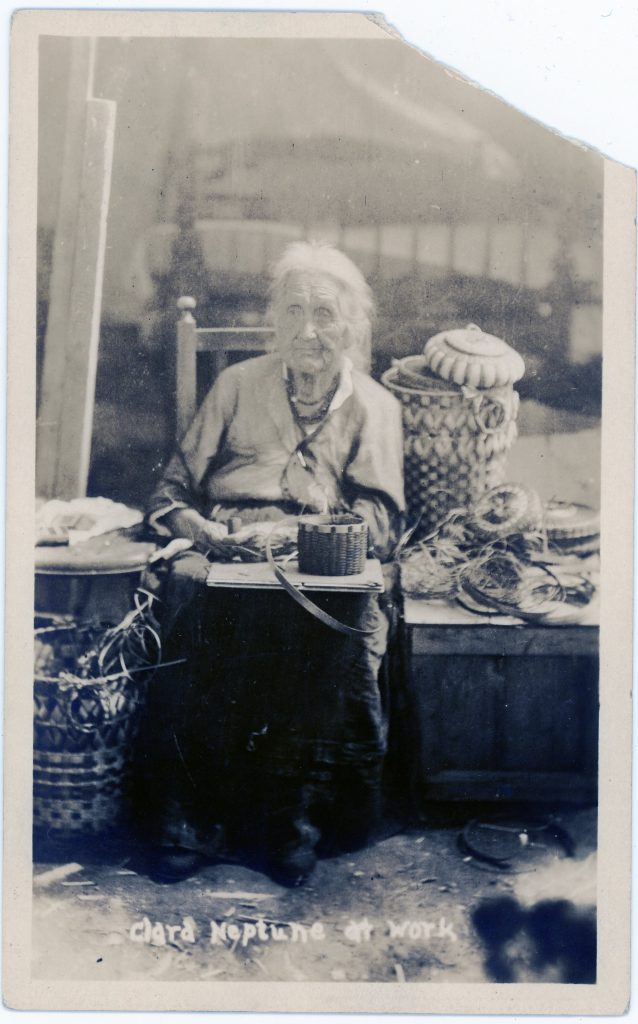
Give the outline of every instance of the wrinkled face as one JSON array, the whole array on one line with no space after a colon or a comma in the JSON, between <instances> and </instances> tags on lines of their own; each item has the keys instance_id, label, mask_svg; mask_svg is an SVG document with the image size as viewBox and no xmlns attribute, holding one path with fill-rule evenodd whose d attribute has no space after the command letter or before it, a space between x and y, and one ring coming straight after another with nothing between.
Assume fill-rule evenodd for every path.
<instances>
[{"instance_id":1,"label":"wrinkled face","mask_svg":"<svg viewBox=\"0 0 638 1024\"><path fill-rule=\"evenodd\" d=\"M277 346L282 357L293 372L315 374L319 373L336 372L340 366L346 339L346 325L343 317L338 286L330 277L319 274L291 274L286 282L278 308L277 325Z\"/></svg>"}]
</instances>

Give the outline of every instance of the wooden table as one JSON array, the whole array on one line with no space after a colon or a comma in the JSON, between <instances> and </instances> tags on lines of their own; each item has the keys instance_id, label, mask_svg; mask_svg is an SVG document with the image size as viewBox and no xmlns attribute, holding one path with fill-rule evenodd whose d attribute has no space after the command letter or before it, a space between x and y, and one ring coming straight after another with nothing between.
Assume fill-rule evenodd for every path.
<instances>
[{"instance_id":1,"label":"wooden table","mask_svg":"<svg viewBox=\"0 0 638 1024\"><path fill-rule=\"evenodd\" d=\"M593 601L578 625L531 625L503 616L479 616L442 601L403 599L403 671L398 680L402 732L407 738L412 801L419 807L426 800L535 800L592 802L596 800L598 731L598 607Z\"/></svg>"}]
</instances>

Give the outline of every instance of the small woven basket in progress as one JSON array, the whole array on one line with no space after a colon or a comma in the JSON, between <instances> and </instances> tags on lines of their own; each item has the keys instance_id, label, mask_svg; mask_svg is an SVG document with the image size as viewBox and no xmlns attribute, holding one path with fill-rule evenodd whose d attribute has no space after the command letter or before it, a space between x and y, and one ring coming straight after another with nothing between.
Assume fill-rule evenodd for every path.
<instances>
[{"instance_id":1,"label":"small woven basket in progress","mask_svg":"<svg viewBox=\"0 0 638 1024\"><path fill-rule=\"evenodd\" d=\"M307 515L298 521L298 537L299 567L302 572L316 575L331 575L338 576L358 574L364 571L367 552L367 526L362 517L352 514Z\"/></svg>"},{"instance_id":2,"label":"small woven basket in progress","mask_svg":"<svg viewBox=\"0 0 638 1024\"><path fill-rule=\"evenodd\" d=\"M34 746L33 807L34 827L62 833L80 833L97 834L107 831L117 824L122 814L133 754L133 744L138 732L140 708L145 696L145 685L124 672L103 678L82 679L65 677L64 668L57 674L45 676L36 664L34 687ZM78 653L91 644L96 629L76 624L65 625L36 630L36 641L54 650L56 666L66 665L69 672L74 672Z\"/></svg>"},{"instance_id":3,"label":"small woven basket in progress","mask_svg":"<svg viewBox=\"0 0 638 1024\"><path fill-rule=\"evenodd\" d=\"M433 529L452 508L472 503L505 479L507 454L517 436L518 395L511 384L482 390L441 380L423 368L421 357L408 357L399 361L383 375L383 384L400 400L402 407L404 446L404 477L407 509L411 519L421 515L421 530Z\"/></svg>"}]
</instances>

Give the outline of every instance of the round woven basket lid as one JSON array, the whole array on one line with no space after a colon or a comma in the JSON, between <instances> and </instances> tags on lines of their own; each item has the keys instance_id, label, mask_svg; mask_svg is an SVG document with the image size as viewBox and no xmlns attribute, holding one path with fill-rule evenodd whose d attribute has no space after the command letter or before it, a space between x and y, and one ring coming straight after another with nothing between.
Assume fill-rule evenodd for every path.
<instances>
[{"instance_id":1,"label":"round woven basket lid","mask_svg":"<svg viewBox=\"0 0 638 1024\"><path fill-rule=\"evenodd\" d=\"M154 543L137 541L112 534L107 534L87 540L72 546L35 547L35 570L37 574L82 575L105 575L138 571L145 567L150 557L158 548Z\"/></svg>"},{"instance_id":2,"label":"round woven basket lid","mask_svg":"<svg viewBox=\"0 0 638 1024\"><path fill-rule=\"evenodd\" d=\"M549 500L545 506L545 525L549 539L553 541L575 541L598 537L600 530L600 517L599 512L592 508L581 504L554 500Z\"/></svg>"},{"instance_id":3,"label":"round woven basket lid","mask_svg":"<svg viewBox=\"0 0 638 1024\"><path fill-rule=\"evenodd\" d=\"M522 533L540 530L543 520L543 510L541 501L537 493L531 488L514 483L505 483L492 489L475 503L471 512L471 524L475 531L487 538L517 532Z\"/></svg>"},{"instance_id":4,"label":"round woven basket lid","mask_svg":"<svg viewBox=\"0 0 638 1024\"><path fill-rule=\"evenodd\" d=\"M511 384L523 377L525 366L522 357L502 339L484 332L476 324L470 324L467 328L444 331L430 338L424 347L424 357L430 370L444 380L481 389Z\"/></svg>"}]
</instances>

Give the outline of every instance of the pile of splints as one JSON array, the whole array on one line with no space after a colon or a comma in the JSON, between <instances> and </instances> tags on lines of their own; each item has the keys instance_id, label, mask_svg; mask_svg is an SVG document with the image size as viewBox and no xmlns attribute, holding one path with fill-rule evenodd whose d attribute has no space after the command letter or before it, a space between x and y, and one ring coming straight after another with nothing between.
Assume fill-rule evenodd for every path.
<instances>
[{"instance_id":1,"label":"pile of splints","mask_svg":"<svg viewBox=\"0 0 638 1024\"><path fill-rule=\"evenodd\" d=\"M55 678L58 682L72 684L98 680L106 682L124 677L133 678L140 672L152 671L166 665L161 660L161 642L157 625L151 610L155 598L139 590L135 596L135 606L118 625L107 629L97 624L78 624L62 620L54 626L35 631L35 673L37 677Z\"/></svg>"},{"instance_id":2,"label":"pile of splints","mask_svg":"<svg viewBox=\"0 0 638 1024\"><path fill-rule=\"evenodd\" d=\"M418 532L418 523L403 539L400 557L402 589L406 596L455 602L473 613L508 615L530 622L563 624L581 621L584 609L594 597L599 545L599 518L595 511L585 506L555 501L544 504L533 489L517 484L505 484L493 489L470 508L452 508L432 530L414 542Z\"/></svg>"}]
</instances>

